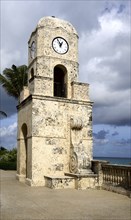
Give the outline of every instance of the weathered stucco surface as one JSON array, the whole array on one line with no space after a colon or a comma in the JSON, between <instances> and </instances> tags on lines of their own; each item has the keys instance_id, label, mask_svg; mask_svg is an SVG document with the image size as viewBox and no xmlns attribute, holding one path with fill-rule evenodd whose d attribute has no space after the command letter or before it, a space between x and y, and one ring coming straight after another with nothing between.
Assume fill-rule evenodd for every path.
<instances>
[{"instance_id":1,"label":"weathered stucco surface","mask_svg":"<svg viewBox=\"0 0 131 220\"><path fill-rule=\"evenodd\" d=\"M25 179L27 184L36 186L43 185L51 185L51 177L52 179L52 188L60 188L59 184L63 183L63 186L70 182L71 188L73 183L72 179L62 179L61 182L54 180L52 176L64 176L64 173L72 172L73 173L85 173L91 168L92 152L92 103L89 98L89 84L78 82L78 36L73 26L67 22L56 18L47 17L40 20L34 32L32 33L28 43L29 45L29 56L28 79L28 92L26 87L20 98L20 103L18 107L18 159L17 178L21 181ZM64 82L66 85L66 97L58 97L54 96L54 69L58 65L64 73ZM61 55L55 52L52 47L52 42L54 38L59 36L65 38L69 45L69 49L67 53ZM34 59L30 55L30 48L33 41L35 43ZM81 185L84 186L84 179L82 179ZM91 181L94 184L95 179ZM45 175L47 177L45 182Z\"/></svg>"}]
</instances>

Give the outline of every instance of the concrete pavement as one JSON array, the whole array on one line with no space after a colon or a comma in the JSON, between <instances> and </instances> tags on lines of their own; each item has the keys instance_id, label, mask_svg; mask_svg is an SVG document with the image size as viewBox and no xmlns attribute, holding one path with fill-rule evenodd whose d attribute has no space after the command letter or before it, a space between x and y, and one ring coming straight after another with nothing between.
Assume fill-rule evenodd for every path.
<instances>
[{"instance_id":1,"label":"concrete pavement","mask_svg":"<svg viewBox=\"0 0 131 220\"><path fill-rule=\"evenodd\" d=\"M31 187L17 181L15 177L16 171L6 171L0 170L1 202L1 220L110 220L131 220L131 201L129 197L115 193L103 190L84 190L66 189L54 190L44 187Z\"/></svg>"}]
</instances>

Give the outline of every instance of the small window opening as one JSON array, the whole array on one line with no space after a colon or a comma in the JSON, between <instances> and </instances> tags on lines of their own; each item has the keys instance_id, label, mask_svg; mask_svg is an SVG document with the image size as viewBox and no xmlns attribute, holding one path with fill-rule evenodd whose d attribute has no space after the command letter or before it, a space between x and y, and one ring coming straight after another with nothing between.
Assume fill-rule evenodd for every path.
<instances>
[{"instance_id":1,"label":"small window opening","mask_svg":"<svg viewBox=\"0 0 131 220\"><path fill-rule=\"evenodd\" d=\"M63 69L57 66L54 68L54 96L61 97L66 97L66 86L65 71L63 71Z\"/></svg>"}]
</instances>

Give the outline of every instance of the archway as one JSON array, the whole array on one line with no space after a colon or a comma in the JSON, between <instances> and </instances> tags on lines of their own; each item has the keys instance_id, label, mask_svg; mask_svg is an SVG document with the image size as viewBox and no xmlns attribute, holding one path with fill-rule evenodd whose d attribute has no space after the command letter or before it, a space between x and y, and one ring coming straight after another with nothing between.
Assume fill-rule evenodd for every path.
<instances>
[{"instance_id":1,"label":"archway","mask_svg":"<svg viewBox=\"0 0 131 220\"><path fill-rule=\"evenodd\" d=\"M31 68L31 78L34 78L34 70L35 69Z\"/></svg>"},{"instance_id":2,"label":"archway","mask_svg":"<svg viewBox=\"0 0 131 220\"><path fill-rule=\"evenodd\" d=\"M61 97L65 97L66 99L67 95L67 71L65 67L61 65L58 65L54 67L54 96Z\"/></svg>"},{"instance_id":3,"label":"archway","mask_svg":"<svg viewBox=\"0 0 131 220\"><path fill-rule=\"evenodd\" d=\"M23 167L22 171L23 169L23 173L27 179L28 175L28 171L27 173L28 167L28 151L27 146L28 148L27 139L27 125L24 123L21 128L23 139L22 152L23 152L22 156L23 154Z\"/></svg>"}]
</instances>

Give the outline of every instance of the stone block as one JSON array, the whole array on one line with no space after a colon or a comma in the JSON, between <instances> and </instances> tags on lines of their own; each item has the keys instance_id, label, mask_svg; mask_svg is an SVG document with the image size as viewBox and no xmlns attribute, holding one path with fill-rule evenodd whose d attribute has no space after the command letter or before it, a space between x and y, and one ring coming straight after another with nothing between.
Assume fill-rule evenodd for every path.
<instances>
[{"instance_id":1,"label":"stone block","mask_svg":"<svg viewBox=\"0 0 131 220\"><path fill-rule=\"evenodd\" d=\"M75 187L75 182L73 177L61 176L44 176L45 180L45 186L52 189L74 189Z\"/></svg>"},{"instance_id":2,"label":"stone block","mask_svg":"<svg viewBox=\"0 0 131 220\"><path fill-rule=\"evenodd\" d=\"M85 83L76 82L72 82L71 84L72 88L72 99L87 101L89 101L89 84Z\"/></svg>"},{"instance_id":3,"label":"stone block","mask_svg":"<svg viewBox=\"0 0 131 220\"><path fill-rule=\"evenodd\" d=\"M94 174L79 174L69 173L65 173L66 176L70 176L74 178L75 180L75 189L79 189L83 190L91 188L94 189L99 188L99 184L98 175Z\"/></svg>"},{"instance_id":4,"label":"stone block","mask_svg":"<svg viewBox=\"0 0 131 220\"><path fill-rule=\"evenodd\" d=\"M24 86L24 87L20 94L20 103L24 100L29 96L29 91L28 87Z\"/></svg>"}]
</instances>

